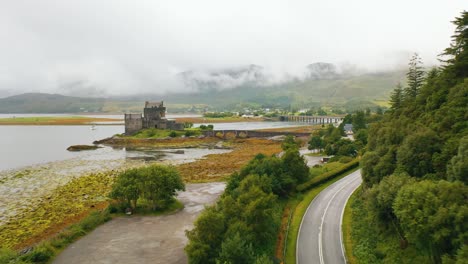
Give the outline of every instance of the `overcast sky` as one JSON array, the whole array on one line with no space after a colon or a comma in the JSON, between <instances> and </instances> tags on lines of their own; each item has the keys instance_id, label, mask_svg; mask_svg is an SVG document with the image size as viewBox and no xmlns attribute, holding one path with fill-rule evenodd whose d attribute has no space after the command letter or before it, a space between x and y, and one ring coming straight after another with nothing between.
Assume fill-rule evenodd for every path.
<instances>
[{"instance_id":1,"label":"overcast sky","mask_svg":"<svg viewBox=\"0 0 468 264\"><path fill-rule=\"evenodd\" d=\"M450 22L468 7L467 0L303 0L276 1L272 0L185 0L150 1L86 0L0 0L0 96L25 92L57 92L65 94L90 95L102 94L107 95L170 91L182 88L173 82L175 74L188 70L204 71L253 64L261 65L275 74L300 72L306 65L315 62L329 62L339 64L353 64L372 71L391 68L406 64L411 53L418 51L426 65L436 63L436 57L449 44L454 28Z\"/></svg>"}]
</instances>

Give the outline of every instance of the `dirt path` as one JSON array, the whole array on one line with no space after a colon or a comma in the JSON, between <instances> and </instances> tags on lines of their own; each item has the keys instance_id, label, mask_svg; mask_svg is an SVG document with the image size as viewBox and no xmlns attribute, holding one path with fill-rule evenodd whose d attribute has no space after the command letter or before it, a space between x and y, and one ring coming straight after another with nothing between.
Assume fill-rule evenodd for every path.
<instances>
[{"instance_id":1,"label":"dirt path","mask_svg":"<svg viewBox=\"0 0 468 264\"><path fill-rule=\"evenodd\" d=\"M193 223L200 212L204 209L204 205L214 203L224 189L225 183L206 183L202 184L190 184L186 186L186 191L179 194L178 199L186 205L183 210L172 215L154 217L150 216L137 216L117 218L103 225L71 245L66 249L54 260L54 264L94 263L98 264L141 263L187 263L187 258L183 249L187 242L184 231L193 227Z\"/></svg>"}]
</instances>

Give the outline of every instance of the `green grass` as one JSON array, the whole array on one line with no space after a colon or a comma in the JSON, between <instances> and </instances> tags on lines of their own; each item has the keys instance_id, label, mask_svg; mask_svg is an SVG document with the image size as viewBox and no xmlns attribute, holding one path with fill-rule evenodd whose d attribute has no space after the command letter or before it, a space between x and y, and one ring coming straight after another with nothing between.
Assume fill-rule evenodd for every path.
<instances>
[{"instance_id":1,"label":"green grass","mask_svg":"<svg viewBox=\"0 0 468 264\"><path fill-rule=\"evenodd\" d=\"M192 136L197 136L201 135L201 131L198 129L187 129L182 131L178 131L161 129L149 128L151 129L145 129L140 131L136 134L132 136L128 136L127 138L135 138L139 139L150 138L163 138L171 137Z\"/></svg>"},{"instance_id":2,"label":"green grass","mask_svg":"<svg viewBox=\"0 0 468 264\"><path fill-rule=\"evenodd\" d=\"M311 178L313 178L321 174L338 169L343 166L343 163L337 162L330 162L321 166L313 167L310 168L310 172Z\"/></svg>"},{"instance_id":3,"label":"green grass","mask_svg":"<svg viewBox=\"0 0 468 264\"><path fill-rule=\"evenodd\" d=\"M337 162L336 161L337 164L330 163L331 168L327 168L327 170L324 169L323 173L314 177L308 181L302 184L298 185L296 189L301 192L305 191L331 179L335 177L340 175L346 171L354 168L359 166L359 159L356 159L348 163L344 164Z\"/></svg>"},{"instance_id":4,"label":"green grass","mask_svg":"<svg viewBox=\"0 0 468 264\"><path fill-rule=\"evenodd\" d=\"M346 205L343 217L342 227L343 237L343 241L346 255L347 263L350 264L356 264L357 262L356 258L355 257L352 252L353 252L353 248L354 246L351 234L352 232L352 225L351 227L352 220L352 209L351 205L356 198L358 190L359 189L356 189L351 196L348 201Z\"/></svg>"},{"instance_id":5,"label":"green grass","mask_svg":"<svg viewBox=\"0 0 468 264\"><path fill-rule=\"evenodd\" d=\"M301 222L304 215L309 205L312 201L319 193L330 185L348 175L358 169L357 167L353 170L349 171L346 173L342 173L337 177L332 178L315 186L306 193L295 198L298 202L296 207L294 210L288 233L286 244L286 252L285 256L284 263L288 264L292 264L296 263L296 250L297 238Z\"/></svg>"}]
</instances>

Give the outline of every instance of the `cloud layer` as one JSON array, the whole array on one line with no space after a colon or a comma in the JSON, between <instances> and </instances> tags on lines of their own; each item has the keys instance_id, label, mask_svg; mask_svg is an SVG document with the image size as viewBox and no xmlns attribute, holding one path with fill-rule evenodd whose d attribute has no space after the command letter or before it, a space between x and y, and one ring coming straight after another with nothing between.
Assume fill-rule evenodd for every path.
<instances>
[{"instance_id":1,"label":"cloud layer","mask_svg":"<svg viewBox=\"0 0 468 264\"><path fill-rule=\"evenodd\" d=\"M14 0L0 3L0 95L34 91L60 93L87 96L156 93L192 89L176 78L183 72L196 72L199 77L219 79L234 86L233 80L222 80L225 76L208 74L223 69L235 69L249 64L261 65L269 81L283 80L285 76L301 76L306 66L317 61L329 62L341 65L357 65L360 69L379 70L404 65L412 52L419 52L427 64L436 63L436 56L448 45L454 28L449 22L463 10L462 1L415 0L411 1L398 0L385 2L368 0L292 1L219 1L215 0L185 1L178 0L160 1L83 0L75 1L43 0L39 1Z\"/></svg>"}]
</instances>

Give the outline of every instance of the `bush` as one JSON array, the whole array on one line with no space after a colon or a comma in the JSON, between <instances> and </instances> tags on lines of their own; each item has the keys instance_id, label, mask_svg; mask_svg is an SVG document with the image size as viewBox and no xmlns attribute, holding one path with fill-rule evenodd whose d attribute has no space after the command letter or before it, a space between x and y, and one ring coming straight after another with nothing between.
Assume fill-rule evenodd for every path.
<instances>
[{"instance_id":1,"label":"bush","mask_svg":"<svg viewBox=\"0 0 468 264\"><path fill-rule=\"evenodd\" d=\"M5 248L0 248L0 263L10 263L15 259L17 255L15 251Z\"/></svg>"},{"instance_id":2,"label":"bush","mask_svg":"<svg viewBox=\"0 0 468 264\"><path fill-rule=\"evenodd\" d=\"M317 176L306 182L297 186L297 191L301 192L309 189L327 181L336 177L347 171L357 167L359 166L359 160L357 159L344 165L341 168L328 172L322 174Z\"/></svg>"},{"instance_id":3,"label":"bush","mask_svg":"<svg viewBox=\"0 0 468 264\"><path fill-rule=\"evenodd\" d=\"M177 133L175 131L171 131L169 134L169 137L173 137L171 138L177 137Z\"/></svg>"},{"instance_id":4,"label":"bush","mask_svg":"<svg viewBox=\"0 0 468 264\"><path fill-rule=\"evenodd\" d=\"M348 156L342 156L344 157L340 157L339 160L340 163L347 163L352 161L354 159Z\"/></svg>"},{"instance_id":5,"label":"bush","mask_svg":"<svg viewBox=\"0 0 468 264\"><path fill-rule=\"evenodd\" d=\"M145 205L152 210L160 209L164 209L172 203L177 190L184 190L185 186L177 170L173 166L154 165L146 167L127 170L119 174L112 187L110 198L117 199L118 205L113 204L112 211L118 211L127 208L127 205L134 209L143 205ZM95 221L101 221L99 217Z\"/></svg>"},{"instance_id":6,"label":"bush","mask_svg":"<svg viewBox=\"0 0 468 264\"><path fill-rule=\"evenodd\" d=\"M102 212L96 211L92 212L91 214L79 223L79 225L84 231L88 232L92 230L98 226L106 222L111 219L108 210L106 210Z\"/></svg>"},{"instance_id":7,"label":"bush","mask_svg":"<svg viewBox=\"0 0 468 264\"><path fill-rule=\"evenodd\" d=\"M26 254L21 257L21 260L36 263L47 263L55 254L55 253L52 247L48 244L41 244L35 248L30 252Z\"/></svg>"}]
</instances>

